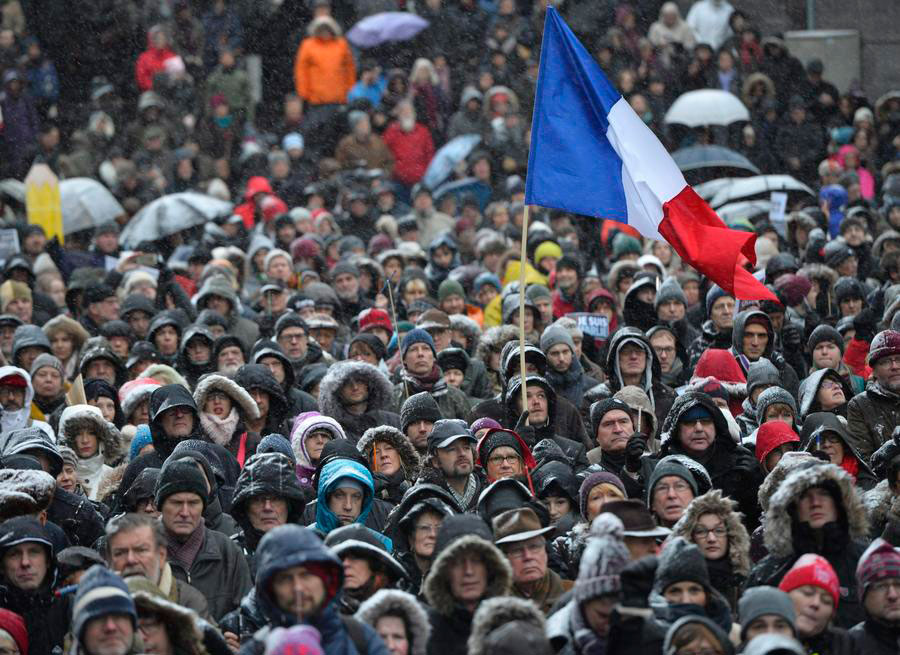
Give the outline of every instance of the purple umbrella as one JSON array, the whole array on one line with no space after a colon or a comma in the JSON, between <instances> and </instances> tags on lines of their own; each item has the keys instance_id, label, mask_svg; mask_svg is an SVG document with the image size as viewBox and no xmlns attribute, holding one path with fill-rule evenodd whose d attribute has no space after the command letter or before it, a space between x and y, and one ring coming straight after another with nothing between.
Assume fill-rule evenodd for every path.
<instances>
[{"instance_id":1,"label":"purple umbrella","mask_svg":"<svg viewBox=\"0 0 900 655\"><path fill-rule=\"evenodd\" d=\"M382 12L367 17L355 24L346 35L351 43L360 48L371 48L390 41L403 41L411 39L423 30L429 25L428 21L414 14L407 12Z\"/></svg>"}]
</instances>

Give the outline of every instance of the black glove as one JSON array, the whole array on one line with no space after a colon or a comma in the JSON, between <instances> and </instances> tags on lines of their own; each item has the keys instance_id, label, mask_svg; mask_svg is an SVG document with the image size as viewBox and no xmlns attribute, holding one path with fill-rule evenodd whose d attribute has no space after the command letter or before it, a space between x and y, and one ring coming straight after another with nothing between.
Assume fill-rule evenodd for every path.
<instances>
[{"instance_id":1,"label":"black glove","mask_svg":"<svg viewBox=\"0 0 900 655\"><path fill-rule=\"evenodd\" d=\"M802 334L800 328L792 322L786 321L782 328L781 337L783 348L786 350L791 350L798 351L802 349Z\"/></svg>"},{"instance_id":2,"label":"black glove","mask_svg":"<svg viewBox=\"0 0 900 655\"><path fill-rule=\"evenodd\" d=\"M639 608L649 608L649 595L653 588L657 565L657 557L651 555L629 563L621 570L620 579L622 591L622 605L626 607Z\"/></svg>"},{"instance_id":3,"label":"black glove","mask_svg":"<svg viewBox=\"0 0 900 655\"><path fill-rule=\"evenodd\" d=\"M877 329L878 318L875 313L871 308L865 308L853 318L853 326L856 332L855 339L870 342L874 339Z\"/></svg>"},{"instance_id":4,"label":"black glove","mask_svg":"<svg viewBox=\"0 0 900 655\"><path fill-rule=\"evenodd\" d=\"M640 472L641 463L641 459L647 449L647 438L641 433L635 432L629 438L626 448L626 468L629 472L636 473Z\"/></svg>"},{"instance_id":5,"label":"black glove","mask_svg":"<svg viewBox=\"0 0 900 655\"><path fill-rule=\"evenodd\" d=\"M530 448L535 445L537 438L536 432L533 426L527 425L527 421L529 414L528 410L524 410L520 416L514 429L514 432L516 432Z\"/></svg>"}]
</instances>

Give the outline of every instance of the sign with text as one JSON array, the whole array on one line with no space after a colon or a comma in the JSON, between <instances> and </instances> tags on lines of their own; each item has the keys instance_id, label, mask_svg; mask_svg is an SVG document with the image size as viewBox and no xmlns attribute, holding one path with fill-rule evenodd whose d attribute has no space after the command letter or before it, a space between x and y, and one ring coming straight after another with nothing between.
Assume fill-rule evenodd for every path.
<instances>
[{"instance_id":1,"label":"sign with text","mask_svg":"<svg viewBox=\"0 0 900 655\"><path fill-rule=\"evenodd\" d=\"M609 335L609 318L603 315L582 312L568 313L567 317L575 319L578 327L586 336L590 336L596 339L606 339Z\"/></svg>"}]
</instances>

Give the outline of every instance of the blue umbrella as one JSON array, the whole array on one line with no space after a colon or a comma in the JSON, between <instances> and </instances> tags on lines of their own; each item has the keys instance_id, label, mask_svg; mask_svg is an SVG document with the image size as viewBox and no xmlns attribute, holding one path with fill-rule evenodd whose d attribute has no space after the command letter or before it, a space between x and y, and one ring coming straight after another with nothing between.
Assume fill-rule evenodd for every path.
<instances>
[{"instance_id":1,"label":"blue umbrella","mask_svg":"<svg viewBox=\"0 0 900 655\"><path fill-rule=\"evenodd\" d=\"M483 182L473 177L468 177L462 179L446 183L434 191L433 196L436 203L444 196L448 194L452 194L456 197L457 202L461 202L464 196L472 194L476 198L479 203L480 209L482 213L491 199L491 188Z\"/></svg>"},{"instance_id":2,"label":"blue umbrella","mask_svg":"<svg viewBox=\"0 0 900 655\"><path fill-rule=\"evenodd\" d=\"M465 134L457 137L448 142L438 150L429 164L422 181L429 189L434 189L447 179L458 164L466 158L481 140L481 136L477 134Z\"/></svg>"},{"instance_id":3,"label":"blue umbrella","mask_svg":"<svg viewBox=\"0 0 900 655\"><path fill-rule=\"evenodd\" d=\"M407 12L382 12L366 17L354 25L347 33L347 38L351 43L360 48L371 48L390 41L404 41L413 38L429 25L428 21L414 14Z\"/></svg>"}]
</instances>

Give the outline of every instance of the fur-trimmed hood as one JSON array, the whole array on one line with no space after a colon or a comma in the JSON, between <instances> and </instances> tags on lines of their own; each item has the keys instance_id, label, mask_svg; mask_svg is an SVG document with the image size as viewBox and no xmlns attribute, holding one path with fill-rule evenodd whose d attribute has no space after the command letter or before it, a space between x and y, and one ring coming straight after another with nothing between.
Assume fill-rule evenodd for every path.
<instances>
[{"instance_id":1,"label":"fur-trimmed hood","mask_svg":"<svg viewBox=\"0 0 900 655\"><path fill-rule=\"evenodd\" d=\"M58 432L59 445L68 447L77 453L74 438L75 434L83 429L90 429L97 434L100 451L103 455L104 463L110 466L114 466L121 460L124 453L124 446L120 432L113 423L106 421L99 409L91 405L75 405L64 408L59 421Z\"/></svg>"},{"instance_id":2,"label":"fur-trimmed hood","mask_svg":"<svg viewBox=\"0 0 900 655\"><path fill-rule=\"evenodd\" d=\"M487 329L481 336L475 351L475 358L485 362L486 366L490 361L490 349L495 348L501 350L506 343L518 337L518 327L510 325L502 325Z\"/></svg>"},{"instance_id":3,"label":"fur-trimmed hood","mask_svg":"<svg viewBox=\"0 0 900 655\"><path fill-rule=\"evenodd\" d=\"M210 393L215 390L221 391L229 397L245 419L259 419L259 409L257 404L246 390L234 381L224 376L217 374L210 374L202 378L198 383L193 395L199 412L203 413L205 404Z\"/></svg>"},{"instance_id":4,"label":"fur-trimmed hood","mask_svg":"<svg viewBox=\"0 0 900 655\"><path fill-rule=\"evenodd\" d=\"M366 413L378 410L391 411L392 405L391 393L393 388L387 377L378 369L370 364L357 361L342 361L332 366L321 381L319 389L319 404L322 414L333 417L340 422L357 418L347 411L340 398L340 389L350 378L357 377L365 381L368 386L369 395Z\"/></svg>"},{"instance_id":5,"label":"fur-trimmed hood","mask_svg":"<svg viewBox=\"0 0 900 655\"><path fill-rule=\"evenodd\" d=\"M308 412L297 416L294 421L290 436L291 446L297 463L298 473L301 468L311 472L315 467L310 460L305 444L306 439L314 430L326 430L332 434L334 439L347 439L342 426L334 419L329 416L325 416L317 412Z\"/></svg>"},{"instance_id":6,"label":"fur-trimmed hood","mask_svg":"<svg viewBox=\"0 0 900 655\"><path fill-rule=\"evenodd\" d=\"M458 605L451 591L449 577L451 566L458 555L468 550L474 551L483 558L486 564L488 580L483 599L505 596L510 592L512 581L512 570L506 558L496 546L477 535L467 534L456 539L442 550L434 560L423 586L425 596L431 606L443 616L450 616Z\"/></svg>"},{"instance_id":7,"label":"fur-trimmed hood","mask_svg":"<svg viewBox=\"0 0 900 655\"><path fill-rule=\"evenodd\" d=\"M813 465L821 461L809 453L800 451L791 451L784 454L779 462L766 477L759 487L757 498L763 512L767 512L772 497L786 477L795 469Z\"/></svg>"},{"instance_id":8,"label":"fur-trimmed hood","mask_svg":"<svg viewBox=\"0 0 900 655\"><path fill-rule=\"evenodd\" d=\"M742 516L737 510L737 503L722 494L721 490L715 489L696 497L688 506L682 516L672 529L672 536L680 536L692 542L692 533L701 516L705 514L714 514L723 519L728 534L728 555L734 572L743 576L747 576L750 569L750 537L742 521Z\"/></svg>"},{"instance_id":9,"label":"fur-trimmed hood","mask_svg":"<svg viewBox=\"0 0 900 655\"><path fill-rule=\"evenodd\" d=\"M846 471L830 463L822 463L792 471L778 487L769 502L764 529L764 540L768 552L775 557L786 557L794 555L794 522L790 508L809 487L827 485L837 489L840 495L840 508L846 516L846 528L851 539L865 539L868 535L868 518L862 500L861 494L857 491L852 478Z\"/></svg>"},{"instance_id":10,"label":"fur-trimmed hood","mask_svg":"<svg viewBox=\"0 0 900 655\"><path fill-rule=\"evenodd\" d=\"M405 617L405 623L409 631L410 655L425 655L427 644L431 629L426 612L413 595L402 591L391 589L382 589L363 602L355 614L356 619L370 626L374 629L379 618L387 614L394 615L398 614Z\"/></svg>"},{"instance_id":11,"label":"fur-trimmed hood","mask_svg":"<svg viewBox=\"0 0 900 655\"><path fill-rule=\"evenodd\" d=\"M836 271L822 263L809 262L799 269L798 274L812 280L827 280L829 289L832 287L839 277Z\"/></svg>"},{"instance_id":12,"label":"fur-trimmed hood","mask_svg":"<svg viewBox=\"0 0 900 655\"><path fill-rule=\"evenodd\" d=\"M204 644L204 632L205 622L192 610L169 601L158 591L149 591L142 588L137 588L131 594L139 614L145 613L157 615L165 625L172 642L173 652L185 655L207 655L208 652ZM148 588L151 583L146 581Z\"/></svg>"},{"instance_id":13,"label":"fur-trimmed hood","mask_svg":"<svg viewBox=\"0 0 900 655\"><path fill-rule=\"evenodd\" d=\"M480 338L482 333L480 327L476 321L466 316L460 314L450 315L451 330L460 330L469 340L469 347L465 349L468 355L472 356L480 342Z\"/></svg>"},{"instance_id":14,"label":"fur-trimmed hood","mask_svg":"<svg viewBox=\"0 0 900 655\"><path fill-rule=\"evenodd\" d=\"M41 327L46 335L52 342L53 336L59 332L63 332L67 334L72 338L73 344L73 355L77 357L78 353L90 336L86 329L77 321L68 316L62 315L58 315L50 320Z\"/></svg>"},{"instance_id":15,"label":"fur-trimmed hood","mask_svg":"<svg viewBox=\"0 0 900 655\"><path fill-rule=\"evenodd\" d=\"M113 495L120 490L124 474L129 462L123 462L106 473L101 479L97 489L96 496L98 501L109 505ZM122 489L120 493L124 494L127 489Z\"/></svg>"},{"instance_id":16,"label":"fur-trimmed hood","mask_svg":"<svg viewBox=\"0 0 900 655\"><path fill-rule=\"evenodd\" d=\"M475 613L468 642L468 655L489 655L485 648L485 640L493 631L508 623L518 621L533 625L543 633L546 628L544 615L532 600L513 597L490 598L481 603Z\"/></svg>"},{"instance_id":17,"label":"fur-trimmed hood","mask_svg":"<svg viewBox=\"0 0 900 655\"><path fill-rule=\"evenodd\" d=\"M391 426L384 425L370 428L362 435L357 444L358 450L363 453L369 462L373 464L373 446L376 441L383 441L394 447L398 452L400 456L405 479L412 484L417 480L421 469L421 458L410 441L400 430Z\"/></svg>"}]
</instances>

